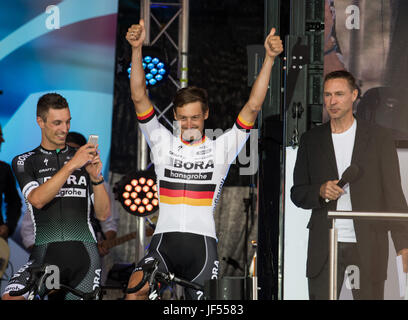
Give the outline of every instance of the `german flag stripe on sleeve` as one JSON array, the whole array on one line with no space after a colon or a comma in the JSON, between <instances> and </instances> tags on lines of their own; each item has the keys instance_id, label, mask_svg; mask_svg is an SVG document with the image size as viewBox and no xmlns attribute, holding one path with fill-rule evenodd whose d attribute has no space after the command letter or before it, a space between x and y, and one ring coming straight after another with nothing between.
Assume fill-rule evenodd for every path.
<instances>
[{"instance_id":1,"label":"german flag stripe on sleeve","mask_svg":"<svg viewBox=\"0 0 408 320\"><path fill-rule=\"evenodd\" d=\"M236 124L239 129L245 129L247 130L252 129L252 128L254 124L255 123L251 123L247 122L239 115L236 121Z\"/></svg>"},{"instance_id":2,"label":"german flag stripe on sleeve","mask_svg":"<svg viewBox=\"0 0 408 320\"><path fill-rule=\"evenodd\" d=\"M174 183L161 180L160 183L160 202L168 204L185 204L195 206L211 206L215 191L216 185L212 184L196 184Z\"/></svg>"},{"instance_id":3,"label":"german flag stripe on sleeve","mask_svg":"<svg viewBox=\"0 0 408 320\"><path fill-rule=\"evenodd\" d=\"M137 113L137 118L139 122L143 123L147 122L153 118L154 114L154 109L152 105L148 110L142 113Z\"/></svg>"}]
</instances>

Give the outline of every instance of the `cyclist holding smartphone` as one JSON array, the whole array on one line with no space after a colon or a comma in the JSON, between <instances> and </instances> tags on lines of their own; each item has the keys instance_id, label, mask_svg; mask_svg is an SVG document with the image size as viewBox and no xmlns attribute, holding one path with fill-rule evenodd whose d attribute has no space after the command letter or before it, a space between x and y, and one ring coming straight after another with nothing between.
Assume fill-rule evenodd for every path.
<instances>
[{"instance_id":1,"label":"cyclist holding smartphone","mask_svg":"<svg viewBox=\"0 0 408 320\"><path fill-rule=\"evenodd\" d=\"M57 93L50 93L42 96L39 100L37 106L37 122L41 129L41 145L32 151L16 156L11 163L35 227L35 244L27 264L22 267L11 279L3 294L2 299L24 299L24 297L12 297L7 293L25 287L29 267L41 265L45 263L56 265L60 271L61 283L85 292L91 292L99 283L101 270L97 244L89 219L92 200L96 217L100 220L105 221L110 213L110 200L104 185L104 180L101 174L102 165L96 145L88 143L78 149L66 145L65 140L70 128L71 115L67 101ZM65 299L78 299L74 295L68 294Z\"/></svg>"}]
</instances>

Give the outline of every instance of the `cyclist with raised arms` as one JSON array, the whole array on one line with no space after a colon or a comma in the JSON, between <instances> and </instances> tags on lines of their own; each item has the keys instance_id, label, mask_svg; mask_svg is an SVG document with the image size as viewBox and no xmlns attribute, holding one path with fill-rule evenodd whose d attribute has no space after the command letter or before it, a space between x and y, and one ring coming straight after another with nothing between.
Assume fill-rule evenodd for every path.
<instances>
[{"instance_id":1,"label":"cyclist with raised arms","mask_svg":"<svg viewBox=\"0 0 408 320\"><path fill-rule=\"evenodd\" d=\"M40 266L46 263L59 267L60 283L85 292L91 292L99 285L101 268L96 239L90 223L90 210L93 202L96 217L104 222L110 214L110 201L104 185L104 180L101 174L102 166L97 145L88 143L78 149L66 145L66 137L70 128L71 116L67 100L60 95L55 93L44 94L38 101L37 108L37 122L41 130L41 145L29 152L17 156L12 160L12 165L34 225L35 233L35 244L27 264L22 267L10 280L3 294L2 299L27 299L23 296L17 297L10 296L9 292L25 288L30 266ZM64 299L79 299L72 294L68 293Z\"/></svg>"},{"instance_id":2,"label":"cyclist with raised arms","mask_svg":"<svg viewBox=\"0 0 408 320\"><path fill-rule=\"evenodd\" d=\"M213 141L204 134L204 122L209 116L207 92L203 89L195 87L180 88L173 101L174 115L179 131L174 135L159 123L146 90L145 75L142 63L142 47L145 37L144 21L140 19L139 24L130 26L126 38L132 47L132 65L130 83L132 98L140 127L150 147L157 177L159 190L160 212L156 229L151 241L147 255L139 262L129 280L128 288L135 287L141 280L143 275L142 266L155 258L160 261L159 270L163 272L171 272L190 281L203 285L206 280L218 278L218 266L217 243L213 213L230 166L248 138L248 129L251 129L263 104L267 92L274 59L283 51L282 42L273 27L264 44L266 53L263 65L251 91L249 99L240 112L232 129ZM126 299L147 299L148 283L142 289L135 293L126 295ZM188 289L185 297L189 299L202 299L202 292Z\"/></svg>"}]
</instances>

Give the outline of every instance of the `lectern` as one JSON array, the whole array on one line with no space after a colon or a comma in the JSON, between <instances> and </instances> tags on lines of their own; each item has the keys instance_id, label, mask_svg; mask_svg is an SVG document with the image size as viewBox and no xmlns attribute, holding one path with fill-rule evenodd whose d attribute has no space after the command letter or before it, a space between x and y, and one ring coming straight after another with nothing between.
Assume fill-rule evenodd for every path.
<instances>
[{"instance_id":1,"label":"lectern","mask_svg":"<svg viewBox=\"0 0 408 320\"><path fill-rule=\"evenodd\" d=\"M347 219L370 220L393 220L408 221L408 213L377 212L365 212L343 211L328 211L328 218L332 220L332 226L330 230L329 253L329 300L337 300L337 229L334 228L336 219Z\"/></svg>"}]
</instances>

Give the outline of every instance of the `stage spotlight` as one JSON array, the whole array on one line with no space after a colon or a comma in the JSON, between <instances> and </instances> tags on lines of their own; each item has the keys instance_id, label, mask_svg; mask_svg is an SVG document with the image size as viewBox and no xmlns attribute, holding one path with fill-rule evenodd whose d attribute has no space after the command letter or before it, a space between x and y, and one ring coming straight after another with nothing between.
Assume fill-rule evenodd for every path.
<instances>
[{"instance_id":1,"label":"stage spotlight","mask_svg":"<svg viewBox=\"0 0 408 320\"><path fill-rule=\"evenodd\" d=\"M141 216L147 216L152 214L157 211L159 205L157 191L156 178L152 170L146 170L144 171L130 172L114 185L115 199L119 201L124 209L132 215Z\"/></svg>"},{"instance_id":2,"label":"stage spotlight","mask_svg":"<svg viewBox=\"0 0 408 320\"><path fill-rule=\"evenodd\" d=\"M169 66L166 60L163 56L160 49L156 47L147 47L142 48L143 59L142 62L143 68L145 72L146 84L147 87L151 87L163 83L167 77L169 73ZM131 66L128 69L129 78L130 78Z\"/></svg>"}]
</instances>

